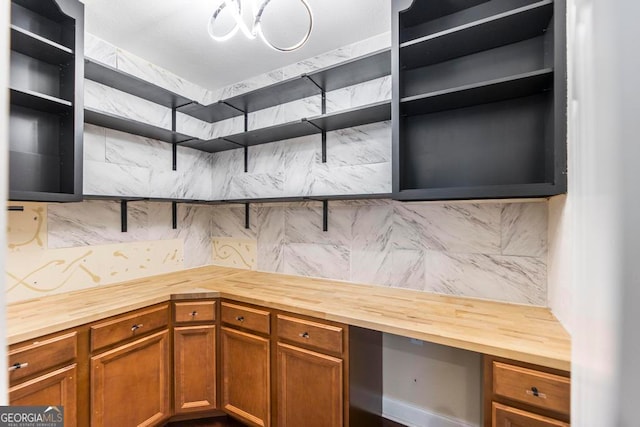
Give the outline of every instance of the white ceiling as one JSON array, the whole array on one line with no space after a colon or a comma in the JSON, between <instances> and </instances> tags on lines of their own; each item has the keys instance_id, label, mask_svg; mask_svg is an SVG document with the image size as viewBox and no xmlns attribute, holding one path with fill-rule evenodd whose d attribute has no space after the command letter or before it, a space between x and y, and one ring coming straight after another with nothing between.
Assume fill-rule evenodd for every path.
<instances>
[{"instance_id":1,"label":"white ceiling","mask_svg":"<svg viewBox=\"0 0 640 427\"><path fill-rule=\"evenodd\" d=\"M274 51L259 39L249 41L240 31L231 39L223 43L215 42L208 36L207 25L211 15L222 0L85 0L85 27L86 31L206 88L216 89L296 62L390 30L390 0L307 0L313 12L314 26L310 39L305 46L293 52L285 53ZM272 0L265 10L263 25L264 32L282 45L292 45L303 35L308 21L300 0ZM243 0L243 4L248 3L246 9L250 9L252 0ZM250 13L246 20L250 27Z\"/></svg>"}]
</instances>

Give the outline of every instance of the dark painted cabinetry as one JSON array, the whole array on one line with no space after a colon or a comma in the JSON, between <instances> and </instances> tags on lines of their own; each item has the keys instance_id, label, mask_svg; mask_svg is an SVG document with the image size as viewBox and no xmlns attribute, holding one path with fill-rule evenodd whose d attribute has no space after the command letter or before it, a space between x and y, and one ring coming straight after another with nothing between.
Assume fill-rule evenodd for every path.
<instances>
[{"instance_id":1,"label":"dark painted cabinetry","mask_svg":"<svg viewBox=\"0 0 640 427\"><path fill-rule=\"evenodd\" d=\"M82 148L83 116L82 96L83 66L83 33L84 5L76 0L11 0L10 102L9 146L10 150L10 200L59 201L80 200L82 191Z\"/></svg>"},{"instance_id":2,"label":"dark painted cabinetry","mask_svg":"<svg viewBox=\"0 0 640 427\"><path fill-rule=\"evenodd\" d=\"M392 70L394 78L392 114L393 118L394 163L393 167L394 197L400 200L470 199L547 196L566 192L566 91L565 0L443 0L436 2L425 0L396 0L393 4L393 25Z\"/></svg>"}]
</instances>

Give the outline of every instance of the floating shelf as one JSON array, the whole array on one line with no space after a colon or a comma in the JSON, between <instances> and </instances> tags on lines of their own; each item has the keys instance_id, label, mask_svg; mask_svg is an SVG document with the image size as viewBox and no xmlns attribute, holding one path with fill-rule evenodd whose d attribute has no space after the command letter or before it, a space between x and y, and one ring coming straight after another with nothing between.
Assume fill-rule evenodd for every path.
<instances>
[{"instance_id":1,"label":"floating shelf","mask_svg":"<svg viewBox=\"0 0 640 427\"><path fill-rule=\"evenodd\" d=\"M402 114L407 115L425 114L452 109L522 97L549 90L553 87L553 70L549 68L514 76L477 83L405 98L400 100Z\"/></svg>"},{"instance_id":2,"label":"floating shelf","mask_svg":"<svg viewBox=\"0 0 640 427\"><path fill-rule=\"evenodd\" d=\"M330 91L364 82L389 75L391 71L390 49L384 49L364 56L298 76L240 95L226 99L208 106L194 104L179 108L180 112L211 122L233 117L267 108L312 96L318 95L325 91Z\"/></svg>"},{"instance_id":3,"label":"floating shelf","mask_svg":"<svg viewBox=\"0 0 640 427\"><path fill-rule=\"evenodd\" d=\"M545 32L553 15L553 0L545 0L533 4L452 28L400 44L400 66L406 69L416 68L433 64L474 53L517 42L541 35Z\"/></svg>"},{"instance_id":4,"label":"floating shelf","mask_svg":"<svg viewBox=\"0 0 640 427\"><path fill-rule=\"evenodd\" d=\"M102 112L89 108L85 108L85 122L95 125L128 133L158 140L170 143L179 143L196 138L156 126L130 119L125 118L108 113Z\"/></svg>"},{"instance_id":5,"label":"floating shelf","mask_svg":"<svg viewBox=\"0 0 640 427\"><path fill-rule=\"evenodd\" d=\"M135 76L112 67L90 59L85 59L85 78L147 100L169 108L176 107L193 102L191 100L181 95L148 82Z\"/></svg>"},{"instance_id":6,"label":"floating shelf","mask_svg":"<svg viewBox=\"0 0 640 427\"><path fill-rule=\"evenodd\" d=\"M11 49L15 51L23 54L43 61L55 65L67 63L73 60L73 51L66 47L26 30L15 25L11 25Z\"/></svg>"},{"instance_id":7,"label":"floating shelf","mask_svg":"<svg viewBox=\"0 0 640 427\"><path fill-rule=\"evenodd\" d=\"M548 183L529 183L525 184L501 185L464 187L430 188L412 189L404 189L402 192L393 194L393 199L402 201L423 200L470 200L493 199L512 198L515 194L519 198L537 198L546 197L557 193L557 189L556 185Z\"/></svg>"},{"instance_id":8,"label":"floating shelf","mask_svg":"<svg viewBox=\"0 0 640 427\"><path fill-rule=\"evenodd\" d=\"M180 145L210 152L218 152L248 146L252 146L304 136L318 134L323 130L330 131L373 123L391 119L391 108L390 101L385 101L364 106L295 121L239 133L206 141L200 140L189 141Z\"/></svg>"},{"instance_id":9,"label":"floating shelf","mask_svg":"<svg viewBox=\"0 0 640 427\"><path fill-rule=\"evenodd\" d=\"M135 197L119 196L83 195L84 200L112 200L134 202L139 201L162 202L178 202L182 204L202 204L213 205L236 204L259 203L283 203L323 201L337 201L390 199L393 195L389 193L377 193L373 194L359 194L304 196L276 197L268 198L235 199L215 200L180 199Z\"/></svg>"},{"instance_id":10,"label":"floating shelf","mask_svg":"<svg viewBox=\"0 0 640 427\"><path fill-rule=\"evenodd\" d=\"M33 201L35 200L43 202L78 202L82 200L81 196L73 194L32 191L27 191L11 190L9 193L9 200L14 201Z\"/></svg>"},{"instance_id":11,"label":"floating shelf","mask_svg":"<svg viewBox=\"0 0 640 427\"><path fill-rule=\"evenodd\" d=\"M65 114L70 114L72 111L72 103L68 101L33 91L10 88L10 102L12 105L16 105L47 113L62 115Z\"/></svg>"}]
</instances>

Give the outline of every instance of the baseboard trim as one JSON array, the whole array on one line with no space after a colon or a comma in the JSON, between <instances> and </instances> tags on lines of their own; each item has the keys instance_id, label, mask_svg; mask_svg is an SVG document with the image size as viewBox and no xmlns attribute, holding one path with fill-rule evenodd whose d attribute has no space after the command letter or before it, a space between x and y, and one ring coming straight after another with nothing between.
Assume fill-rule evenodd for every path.
<instances>
[{"instance_id":1,"label":"baseboard trim","mask_svg":"<svg viewBox=\"0 0 640 427\"><path fill-rule=\"evenodd\" d=\"M431 412L406 402L387 397L383 397L383 416L388 419L402 424L408 427L480 427L480 425L472 423L452 417Z\"/></svg>"}]
</instances>

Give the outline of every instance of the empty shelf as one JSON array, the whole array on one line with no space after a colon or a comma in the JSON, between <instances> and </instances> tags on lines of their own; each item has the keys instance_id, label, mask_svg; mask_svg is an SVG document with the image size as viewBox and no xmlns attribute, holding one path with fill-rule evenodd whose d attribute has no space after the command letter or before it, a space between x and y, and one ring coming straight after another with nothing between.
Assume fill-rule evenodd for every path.
<instances>
[{"instance_id":1,"label":"empty shelf","mask_svg":"<svg viewBox=\"0 0 640 427\"><path fill-rule=\"evenodd\" d=\"M390 120L391 118L391 105L390 101L384 101L364 106L353 108L308 119L309 122L326 131L331 131L373 123Z\"/></svg>"},{"instance_id":2,"label":"empty shelf","mask_svg":"<svg viewBox=\"0 0 640 427\"><path fill-rule=\"evenodd\" d=\"M10 103L16 105L48 113L57 114L70 114L72 111L72 106L71 102L33 91L10 88Z\"/></svg>"},{"instance_id":3,"label":"empty shelf","mask_svg":"<svg viewBox=\"0 0 640 427\"><path fill-rule=\"evenodd\" d=\"M22 54L35 58L54 65L64 64L73 60L73 51L68 48L15 25L11 25L11 49Z\"/></svg>"},{"instance_id":4,"label":"empty shelf","mask_svg":"<svg viewBox=\"0 0 640 427\"><path fill-rule=\"evenodd\" d=\"M243 112L220 101L206 106L198 103L194 101L194 102L184 105L177 110L182 113L199 119L211 123L243 115Z\"/></svg>"}]
</instances>

